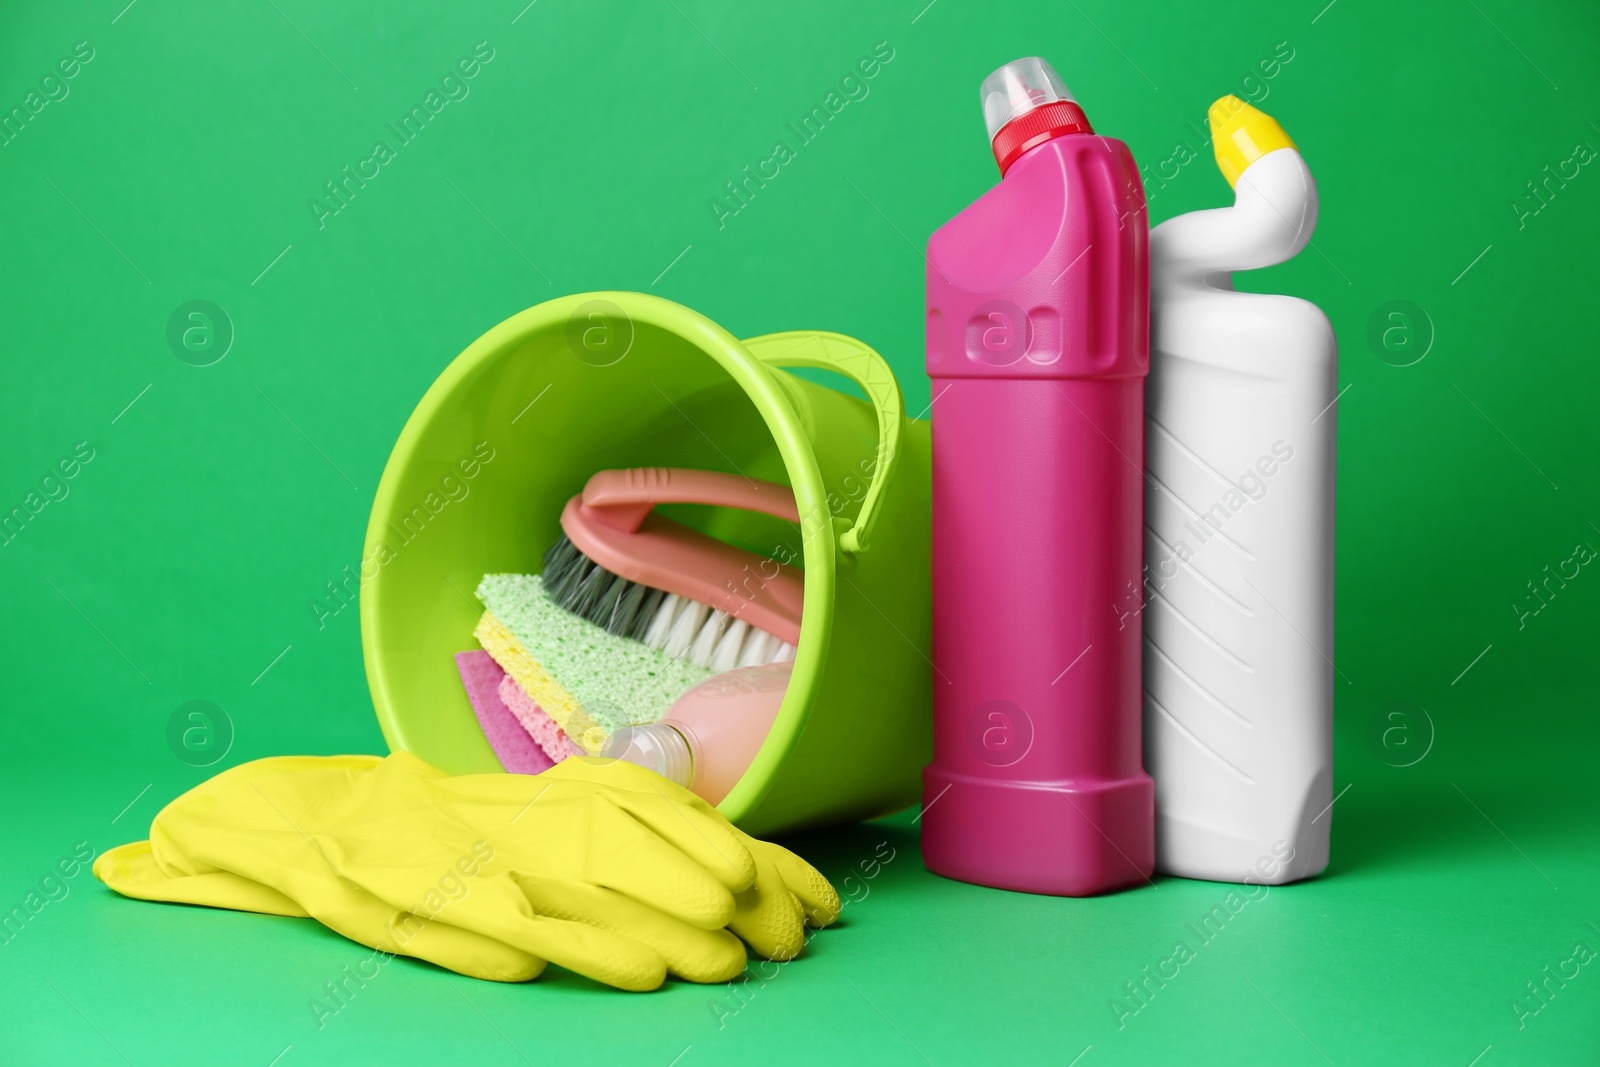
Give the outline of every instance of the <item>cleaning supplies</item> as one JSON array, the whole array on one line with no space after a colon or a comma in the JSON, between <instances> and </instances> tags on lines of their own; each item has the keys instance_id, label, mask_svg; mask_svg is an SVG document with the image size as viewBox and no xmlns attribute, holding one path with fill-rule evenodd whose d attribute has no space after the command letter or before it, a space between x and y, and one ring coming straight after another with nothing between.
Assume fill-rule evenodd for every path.
<instances>
[{"instance_id":1,"label":"cleaning supplies","mask_svg":"<svg viewBox=\"0 0 1600 1067\"><path fill-rule=\"evenodd\" d=\"M826 926L839 914L838 897L818 872L786 849L745 836L693 794L626 762L573 759L538 776L491 774L451 778L404 752L387 757L283 757L246 763L221 774L170 804L154 819L149 840L109 851L95 864L96 877L131 896L295 913L290 904L345 935L389 954L414 954L471 976L514 982L537 976L547 960L622 989L656 989L668 973L699 982L728 981L745 967L743 940L768 959L792 959L804 945L803 925Z\"/></svg>"},{"instance_id":2,"label":"cleaning supplies","mask_svg":"<svg viewBox=\"0 0 1600 1067\"><path fill-rule=\"evenodd\" d=\"M475 631L481 643L567 733L588 752L597 752L605 734L616 727L657 720L679 695L712 675L711 670L672 658L644 643L608 633L605 629L559 608L546 594L540 576L492 573L482 580L476 592L490 614L549 680L549 685L540 682L535 672L524 678L508 649L503 655L504 635L487 625Z\"/></svg>"},{"instance_id":3,"label":"cleaning supplies","mask_svg":"<svg viewBox=\"0 0 1600 1067\"><path fill-rule=\"evenodd\" d=\"M1160 224L1151 234L1154 339L1148 398L1147 564L1142 593L1133 602L1143 607L1146 746L1157 793L1157 860L1161 871L1189 877L1274 884L1313 876L1327 865L1332 811L1333 606L1336 343L1323 311L1299 298L1234 292L1230 272L1274 265L1297 255L1310 240L1317 220L1317 191L1308 166L1276 121L1229 95L1215 102L1209 114L1217 164L1235 191L1234 206L1186 213Z\"/></svg>"},{"instance_id":4,"label":"cleaning supplies","mask_svg":"<svg viewBox=\"0 0 1600 1067\"><path fill-rule=\"evenodd\" d=\"M793 493L784 486L743 476L688 469L638 468L599 471L566 506L561 517L563 536L546 552L542 577L549 598L563 608L606 629L608 633L635 639L674 658L717 671L793 659L799 634L804 579L797 568L717 540L653 511L658 504L690 503L757 511L799 523Z\"/></svg>"},{"instance_id":5,"label":"cleaning supplies","mask_svg":"<svg viewBox=\"0 0 1600 1067\"><path fill-rule=\"evenodd\" d=\"M712 804L718 804L737 783L761 747L782 704L791 677L792 663L778 663L733 670L718 674L685 693L659 722L618 729L610 735L600 755L627 760L649 769L689 789Z\"/></svg>"},{"instance_id":6,"label":"cleaning supplies","mask_svg":"<svg viewBox=\"0 0 1600 1067\"><path fill-rule=\"evenodd\" d=\"M1082 110L1044 59L1028 58L1005 65L984 80L980 100L1003 180L930 237L927 256L926 362L933 393L933 630L934 758L924 777L923 853L929 870L949 877L1009 889L1077 897L1144 882L1153 868L1153 788L1141 765L1138 627L1119 623L1115 606L1140 576L1143 455L1143 384L1148 365L1146 208L1137 167L1123 142L1094 134Z\"/></svg>"},{"instance_id":7,"label":"cleaning supplies","mask_svg":"<svg viewBox=\"0 0 1600 1067\"><path fill-rule=\"evenodd\" d=\"M829 331L803 330L741 339L701 313L652 295L611 291L564 296L522 311L489 329L441 372L399 431L373 502L364 553L372 565L360 597L362 644L374 711L389 748L409 750L452 774L499 771L450 660L483 611L468 595L485 572L537 572L544 549L559 537L561 509L596 470L649 464L734 471L792 488L800 524L733 508L665 508L688 525L804 569L804 621L787 698L755 762L717 808L747 832L773 834L885 815L915 803L929 754L929 423L909 417L889 363L865 342ZM450 503L445 517L396 549L396 533L445 476L457 478L476 441L494 461L479 464L470 495ZM578 326L598 326L629 342L626 357L602 367L584 359ZM851 392L823 383L835 375L855 383Z\"/></svg>"},{"instance_id":8,"label":"cleaning supplies","mask_svg":"<svg viewBox=\"0 0 1600 1067\"><path fill-rule=\"evenodd\" d=\"M511 675L507 674L501 679L498 696L552 763L557 763L572 756L584 754L584 750L571 740L547 713L534 702Z\"/></svg>"},{"instance_id":9,"label":"cleaning supplies","mask_svg":"<svg viewBox=\"0 0 1600 1067\"><path fill-rule=\"evenodd\" d=\"M799 569L701 533L654 511L659 504L691 504L762 512L799 524L793 493L782 485L741 476L694 469L637 468L598 471L562 511L563 536L546 552L540 576L487 575L478 590L489 611L478 627L479 638L529 693L530 702L547 704L553 720L583 750L595 753L612 729L654 721L674 697L713 672L793 660L800 630L804 575ZM554 607L575 617L563 621Z\"/></svg>"},{"instance_id":10,"label":"cleaning supplies","mask_svg":"<svg viewBox=\"0 0 1600 1067\"><path fill-rule=\"evenodd\" d=\"M480 649L458 653L455 658L467 694L486 737L503 767L511 773L537 774L552 767L554 762L503 700L501 694L505 673L487 652Z\"/></svg>"}]
</instances>

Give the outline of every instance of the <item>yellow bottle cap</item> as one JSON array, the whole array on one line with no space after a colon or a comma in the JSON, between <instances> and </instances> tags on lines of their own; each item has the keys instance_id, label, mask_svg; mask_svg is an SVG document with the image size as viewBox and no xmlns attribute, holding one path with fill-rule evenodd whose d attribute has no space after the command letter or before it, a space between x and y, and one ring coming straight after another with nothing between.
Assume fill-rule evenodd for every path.
<instances>
[{"instance_id":1,"label":"yellow bottle cap","mask_svg":"<svg viewBox=\"0 0 1600 1067\"><path fill-rule=\"evenodd\" d=\"M1294 143L1276 120L1233 95L1227 95L1216 101L1209 110L1208 117L1216 160L1221 172L1231 187L1235 186L1240 175L1246 167L1268 153L1281 148L1295 148Z\"/></svg>"}]
</instances>

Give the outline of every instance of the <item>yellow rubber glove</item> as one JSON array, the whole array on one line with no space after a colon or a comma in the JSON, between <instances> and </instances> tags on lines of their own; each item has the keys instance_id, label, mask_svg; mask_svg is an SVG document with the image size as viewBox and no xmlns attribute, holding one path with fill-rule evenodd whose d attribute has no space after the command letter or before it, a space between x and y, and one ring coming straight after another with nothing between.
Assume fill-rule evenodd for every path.
<instances>
[{"instance_id":1,"label":"yellow rubber glove","mask_svg":"<svg viewBox=\"0 0 1600 1067\"><path fill-rule=\"evenodd\" d=\"M790 959L803 945L802 918L824 925L837 914L837 897L818 873L786 850L746 837L697 798L646 770L614 761L570 760L542 776L480 775L451 778L404 753L380 761L373 757L291 758L259 761L228 771L174 802L154 822L147 860L130 847L109 852L95 870L107 884L130 895L288 913L284 903L249 887L271 889L339 932L384 951L411 953L474 976L516 981L537 974L546 958L623 989L654 989L668 971L696 981L724 981L743 970L744 948L721 927L728 924L762 954Z\"/></svg>"}]
</instances>

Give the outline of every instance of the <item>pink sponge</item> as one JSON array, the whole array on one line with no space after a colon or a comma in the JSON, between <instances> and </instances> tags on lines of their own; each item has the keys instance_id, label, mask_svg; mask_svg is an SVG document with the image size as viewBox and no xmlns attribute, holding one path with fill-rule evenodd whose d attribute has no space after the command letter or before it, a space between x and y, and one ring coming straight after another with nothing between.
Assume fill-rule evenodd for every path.
<instances>
[{"instance_id":1,"label":"pink sponge","mask_svg":"<svg viewBox=\"0 0 1600 1067\"><path fill-rule=\"evenodd\" d=\"M484 734L496 756L506 771L523 774L537 774L553 766L552 760L501 698L503 681L509 681L501 667L483 649L459 652L455 658L467 694Z\"/></svg>"},{"instance_id":2,"label":"pink sponge","mask_svg":"<svg viewBox=\"0 0 1600 1067\"><path fill-rule=\"evenodd\" d=\"M500 700L550 760L558 763L570 756L584 754L584 750L571 740L555 721L519 686L513 676L505 674L499 685L498 695Z\"/></svg>"}]
</instances>

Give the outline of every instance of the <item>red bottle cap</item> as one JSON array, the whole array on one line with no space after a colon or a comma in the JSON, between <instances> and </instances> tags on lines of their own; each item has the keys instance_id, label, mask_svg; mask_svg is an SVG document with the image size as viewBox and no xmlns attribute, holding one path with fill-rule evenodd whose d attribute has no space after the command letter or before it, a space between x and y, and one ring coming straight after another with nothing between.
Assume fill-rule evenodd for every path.
<instances>
[{"instance_id":1,"label":"red bottle cap","mask_svg":"<svg viewBox=\"0 0 1600 1067\"><path fill-rule=\"evenodd\" d=\"M1003 176L1015 160L1028 150L1054 137L1093 131L1082 110L1050 65L1040 57L1027 57L1004 65L986 78L980 90L985 119L995 156Z\"/></svg>"}]
</instances>

